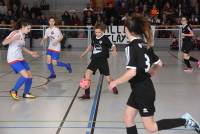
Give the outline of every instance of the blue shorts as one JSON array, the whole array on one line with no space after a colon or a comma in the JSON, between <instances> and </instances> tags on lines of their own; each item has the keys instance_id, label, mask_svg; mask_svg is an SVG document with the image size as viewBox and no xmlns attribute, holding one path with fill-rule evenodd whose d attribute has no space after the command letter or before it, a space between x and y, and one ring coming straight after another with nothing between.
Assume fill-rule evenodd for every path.
<instances>
[{"instance_id":1,"label":"blue shorts","mask_svg":"<svg viewBox=\"0 0 200 134\"><path fill-rule=\"evenodd\" d=\"M52 60L59 60L60 56L60 53L59 52L55 52L50 50L47 50L47 55L51 56Z\"/></svg>"},{"instance_id":2,"label":"blue shorts","mask_svg":"<svg viewBox=\"0 0 200 134\"><path fill-rule=\"evenodd\" d=\"M20 61L16 62L12 64L10 64L11 67L15 73L18 73L22 71L23 70L29 71L30 69L30 68L27 62L25 61Z\"/></svg>"}]
</instances>

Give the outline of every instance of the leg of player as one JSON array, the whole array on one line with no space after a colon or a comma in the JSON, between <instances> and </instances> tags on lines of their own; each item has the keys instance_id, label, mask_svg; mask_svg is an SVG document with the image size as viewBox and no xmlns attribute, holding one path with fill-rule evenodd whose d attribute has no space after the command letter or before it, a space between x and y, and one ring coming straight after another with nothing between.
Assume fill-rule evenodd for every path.
<instances>
[{"instance_id":1,"label":"leg of player","mask_svg":"<svg viewBox=\"0 0 200 134\"><path fill-rule=\"evenodd\" d=\"M108 75L107 77L106 75L106 78L108 82L108 84L113 80L111 76L112 75ZM117 87L115 87L112 89L113 93L114 94L118 94L118 90Z\"/></svg>"},{"instance_id":2,"label":"leg of player","mask_svg":"<svg viewBox=\"0 0 200 134\"><path fill-rule=\"evenodd\" d=\"M84 99L82 100L86 99L90 99L90 87L86 89L85 88L85 92L81 97L80 95L79 99ZM84 78L88 80L91 80L91 77L93 73L93 71L89 69L87 69L85 73Z\"/></svg>"},{"instance_id":3,"label":"leg of player","mask_svg":"<svg viewBox=\"0 0 200 134\"><path fill-rule=\"evenodd\" d=\"M132 107L128 106L127 105L125 110L124 117L124 121L126 128L127 134L138 134L136 125L134 121L138 112L138 110Z\"/></svg>"},{"instance_id":4,"label":"leg of player","mask_svg":"<svg viewBox=\"0 0 200 134\"><path fill-rule=\"evenodd\" d=\"M50 76L47 78L51 79L56 78L56 76L52 62L51 56L49 55L47 55L47 62L48 68L50 72Z\"/></svg>"},{"instance_id":5,"label":"leg of player","mask_svg":"<svg viewBox=\"0 0 200 134\"><path fill-rule=\"evenodd\" d=\"M170 129L178 127L185 126L186 128L190 128L195 130L198 134L200 133L200 128L199 123L194 120L188 113L187 113L183 115L182 118L167 119L163 119L156 122L155 123L154 118L153 116L143 117L142 118L143 123L145 128L148 132L153 133L158 131Z\"/></svg>"},{"instance_id":6,"label":"leg of player","mask_svg":"<svg viewBox=\"0 0 200 134\"><path fill-rule=\"evenodd\" d=\"M25 69L23 70L22 70L19 72L21 75L17 81L14 87L10 92L11 97L15 100L19 100L19 97L17 93L18 93L18 91L20 88L28 79L29 78L28 75L27 71Z\"/></svg>"},{"instance_id":7,"label":"leg of player","mask_svg":"<svg viewBox=\"0 0 200 134\"><path fill-rule=\"evenodd\" d=\"M187 53L183 53L183 56L184 62L187 68L183 70L185 71L183 72L193 72L193 70L189 60L189 55Z\"/></svg>"},{"instance_id":8,"label":"leg of player","mask_svg":"<svg viewBox=\"0 0 200 134\"><path fill-rule=\"evenodd\" d=\"M73 73L72 72L71 64L70 63L66 63L59 61L53 61L55 60L52 61L53 63L56 62L56 65L59 67L65 67L68 71L69 73Z\"/></svg>"},{"instance_id":9,"label":"leg of player","mask_svg":"<svg viewBox=\"0 0 200 134\"><path fill-rule=\"evenodd\" d=\"M30 91L32 84L32 73L29 71L27 71L28 77L25 83L24 93L23 94L23 98L33 99L37 98L31 94Z\"/></svg>"}]
</instances>

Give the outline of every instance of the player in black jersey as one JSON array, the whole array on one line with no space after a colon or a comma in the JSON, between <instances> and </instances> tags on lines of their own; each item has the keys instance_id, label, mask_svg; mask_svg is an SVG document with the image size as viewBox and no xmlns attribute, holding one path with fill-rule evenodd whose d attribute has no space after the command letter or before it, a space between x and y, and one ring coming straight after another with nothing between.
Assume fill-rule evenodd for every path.
<instances>
[{"instance_id":1,"label":"player in black jersey","mask_svg":"<svg viewBox=\"0 0 200 134\"><path fill-rule=\"evenodd\" d=\"M84 76L86 79L91 80L91 76L95 73L97 69L99 70L101 74L105 75L108 82L109 84L112 80L110 73L107 59L109 58L109 53L111 48L113 55L116 55L116 48L114 44L112 44L108 37L105 34L104 36L105 26L101 24L97 24L95 27L95 36L92 37L92 41L91 45L88 46L86 50L82 53L80 57L82 58L85 55L91 50L92 50L91 61L87 68L87 69ZM82 96L78 98L82 99L90 99L90 88L89 88L85 90L85 94ZM118 94L118 91L116 87L112 87L114 88L112 90L114 94Z\"/></svg>"},{"instance_id":2,"label":"player in black jersey","mask_svg":"<svg viewBox=\"0 0 200 134\"><path fill-rule=\"evenodd\" d=\"M182 57L187 67L187 68L183 70L186 72L191 72L193 71L192 67L190 63L190 61L195 62L196 62L196 63L199 69L200 67L200 61L199 61L195 58L189 55L190 50L193 48L192 38L194 34L192 29L190 25L189 26L188 21L186 17L182 17L181 19L182 27L182 50L181 48L182 53Z\"/></svg>"},{"instance_id":3,"label":"player in black jersey","mask_svg":"<svg viewBox=\"0 0 200 134\"><path fill-rule=\"evenodd\" d=\"M150 25L144 17L136 16L129 20L125 26L125 31L127 36L131 43L126 46L125 51L127 62L126 66L127 70L122 76L115 80L110 83L109 90L118 85L129 81L132 91L128 100L126 108L124 117L124 121L126 126L127 134L138 134L135 122L134 121L138 111L140 115L145 128L151 133L162 130L169 129L181 126L184 126L196 129L197 132L200 132L200 128L198 122L192 119L192 117L187 113L182 116L182 118L169 119L165 119L157 121L158 122L154 121L154 117L155 108L154 104L155 98L155 90L152 82L151 77L162 65L162 63L158 56L154 52L152 46L152 33Z\"/></svg>"}]
</instances>

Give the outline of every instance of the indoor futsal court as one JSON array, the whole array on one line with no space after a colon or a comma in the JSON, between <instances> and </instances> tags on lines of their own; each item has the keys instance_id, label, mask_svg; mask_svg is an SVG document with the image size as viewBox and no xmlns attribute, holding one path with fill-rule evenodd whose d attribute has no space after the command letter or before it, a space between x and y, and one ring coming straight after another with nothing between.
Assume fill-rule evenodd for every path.
<instances>
[{"instance_id":1,"label":"indoor futsal court","mask_svg":"<svg viewBox=\"0 0 200 134\"><path fill-rule=\"evenodd\" d=\"M3 134L88 134L92 133L97 134L125 134L125 128L123 122L123 113L126 102L130 92L129 84L125 84L118 86L119 91L119 95L114 95L108 91L106 80L97 72L95 76L93 76L91 88L91 100L79 100L78 97L83 93L83 89L79 89L79 82L89 61L89 55L83 59L79 59L80 51L67 50L62 53L61 58L64 61L72 63L73 73L69 74L64 70L56 68L57 78L52 80L47 80L48 75L48 71L46 67L44 51L40 51L40 57L36 59L26 56L27 60L30 64L33 75L33 84L32 93L38 97L34 100L28 100L22 99L18 102L14 101L9 95L9 91L18 76L12 72L5 60L6 52L5 50L1 50L0 71L0 104L1 108L0 117L0 133ZM156 119L179 117L186 112L191 113L196 120L200 120L199 112L200 108L199 103L199 99L200 89L199 91L200 71L196 68L192 74L183 73L182 69L183 67L177 51L160 50L156 50L156 52L164 62L164 66L153 79L157 93L157 97L156 106L157 110L155 115ZM109 62L111 73L114 78L122 74L125 69L122 65L125 64L125 56L123 51L119 51L117 57L110 57ZM158 134L195 134L195 132L184 128L179 128L170 130L158 132ZM139 129L140 134L147 134L138 115L136 123ZM192 55L199 57L200 55L198 51L193 51Z\"/></svg>"}]
</instances>

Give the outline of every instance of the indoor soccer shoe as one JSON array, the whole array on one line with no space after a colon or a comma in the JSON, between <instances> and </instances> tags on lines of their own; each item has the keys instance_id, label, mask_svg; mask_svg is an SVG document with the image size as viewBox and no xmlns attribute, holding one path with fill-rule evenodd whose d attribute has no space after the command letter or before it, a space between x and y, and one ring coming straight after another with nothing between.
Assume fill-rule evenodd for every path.
<instances>
[{"instance_id":1,"label":"indoor soccer shoe","mask_svg":"<svg viewBox=\"0 0 200 134\"><path fill-rule=\"evenodd\" d=\"M56 78L56 75L55 74L51 74L48 78L48 79L52 79Z\"/></svg>"},{"instance_id":2,"label":"indoor soccer shoe","mask_svg":"<svg viewBox=\"0 0 200 134\"><path fill-rule=\"evenodd\" d=\"M197 67L200 68L200 59L197 63Z\"/></svg>"},{"instance_id":3,"label":"indoor soccer shoe","mask_svg":"<svg viewBox=\"0 0 200 134\"><path fill-rule=\"evenodd\" d=\"M186 114L182 115L182 118L186 120L186 122L185 127L188 128L193 129L199 134L200 134L200 126L198 122L194 120L190 114L188 113L184 113Z\"/></svg>"},{"instance_id":4,"label":"indoor soccer shoe","mask_svg":"<svg viewBox=\"0 0 200 134\"><path fill-rule=\"evenodd\" d=\"M20 99L17 94L17 91L10 91L10 96L15 100L19 100Z\"/></svg>"},{"instance_id":5,"label":"indoor soccer shoe","mask_svg":"<svg viewBox=\"0 0 200 134\"><path fill-rule=\"evenodd\" d=\"M193 69L191 68L188 68L184 69L184 72L188 73L192 73L193 71Z\"/></svg>"},{"instance_id":6,"label":"indoor soccer shoe","mask_svg":"<svg viewBox=\"0 0 200 134\"><path fill-rule=\"evenodd\" d=\"M23 98L32 99L34 99L37 98L29 93L27 94L23 94Z\"/></svg>"},{"instance_id":7,"label":"indoor soccer shoe","mask_svg":"<svg viewBox=\"0 0 200 134\"><path fill-rule=\"evenodd\" d=\"M118 90L117 87L115 87L112 89L113 93L114 94L118 94Z\"/></svg>"},{"instance_id":8,"label":"indoor soccer shoe","mask_svg":"<svg viewBox=\"0 0 200 134\"><path fill-rule=\"evenodd\" d=\"M79 99L86 100L86 99L90 99L90 95L85 95L85 94L81 96L80 95Z\"/></svg>"},{"instance_id":9,"label":"indoor soccer shoe","mask_svg":"<svg viewBox=\"0 0 200 134\"><path fill-rule=\"evenodd\" d=\"M72 72L71 64L69 63L66 64L66 69L67 69L69 73L73 73Z\"/></svg>"}]
</instances>

